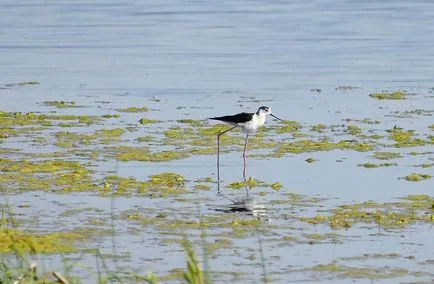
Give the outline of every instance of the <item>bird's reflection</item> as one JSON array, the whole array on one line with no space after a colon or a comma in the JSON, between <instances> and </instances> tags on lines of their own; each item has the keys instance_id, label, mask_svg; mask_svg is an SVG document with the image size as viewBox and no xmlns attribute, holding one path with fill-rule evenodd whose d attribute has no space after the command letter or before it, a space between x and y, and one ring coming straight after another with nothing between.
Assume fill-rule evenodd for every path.
<instances>
[{"instance_id":1,"label":"bird's reflection","mask_svg":"<svg viewBox=\"0 0 434 284\"><path fill-rule=\"evenodd\" d=\"M225 199L230 201L231 203L227 205L223 205L218 208L214 208L214 210L223 212L227 213L244 212L257 218L263 220L268 220L266 212L266 208L265 204L260 202L256 197L249 194L251 187L250 183L248 183L244 175L245 191L245 196L234 198L229 197L221 192L220 187L220 180L217 181L218 187L218 193L217 195Z\"/></svg>"}]
</instances>

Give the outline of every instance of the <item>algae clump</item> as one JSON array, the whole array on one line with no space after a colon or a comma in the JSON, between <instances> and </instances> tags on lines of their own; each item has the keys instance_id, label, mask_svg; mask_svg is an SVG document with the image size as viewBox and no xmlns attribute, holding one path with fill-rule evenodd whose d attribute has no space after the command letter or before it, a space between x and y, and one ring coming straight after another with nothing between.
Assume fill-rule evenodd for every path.
<instances>
[{"instance_id":1,"label":"algae clump","mask_svg":"<svg viewBox=\"0 0 434 284\"><path fill-rule=\"evenodd\" d=\"M426 180L431 178L432 176L428 174L425 174L413 173L403 178L406 179L404 180L415 182Z\"/></svg>"},{"instance_id":2,"label":"algae clump","mask_svg":"<svg viewBox=\"0 0 434 284\"><path fill-rule=\"evenodd\" d=\"M375 98L381 100L399 100L406 99L407 95L406 92L402 91L397 91L393 92L384 92L372 93L369 95L371 98Z\"/></svg>"}]
</instances>

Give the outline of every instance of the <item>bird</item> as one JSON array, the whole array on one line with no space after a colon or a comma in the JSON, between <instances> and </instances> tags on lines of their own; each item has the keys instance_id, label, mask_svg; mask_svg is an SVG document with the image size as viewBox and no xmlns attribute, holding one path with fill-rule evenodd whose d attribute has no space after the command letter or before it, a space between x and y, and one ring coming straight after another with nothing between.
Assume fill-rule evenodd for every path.
<instances>
[{"instance_id":1,"label":"bird","mask_svg":"<svg viewBox=\"0 0 434 284\"><path fill-rule=\"evenodd\" d=\"M243 153L243 159L244 163L243 174L244 179L246 179L246 152L248 139L249 135L256 133L257 129L264 125L267 115L269 115L280 121L284 121L271 113L271 108L266 106L262 106L254 113L248 113L244 112L233 115L229 115L217 117L211 117L208 119L220 121L228 124L232 126L232 127L228 129L217 134L217 173L218 181L220 181L219 168L219 159L220 137L224 134L238 127L246 134L246 136Z\"/></svg>"}]
</instances>

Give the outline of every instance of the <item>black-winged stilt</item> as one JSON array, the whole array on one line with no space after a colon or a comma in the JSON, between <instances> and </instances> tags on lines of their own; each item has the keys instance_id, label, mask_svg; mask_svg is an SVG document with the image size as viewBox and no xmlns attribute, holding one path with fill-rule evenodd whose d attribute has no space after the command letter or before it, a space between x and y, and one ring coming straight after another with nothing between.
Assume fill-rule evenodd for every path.
<instances>
[{"instance_id":1,"label":"black-winged stilt","mask_svg":"<svg viewBox=\"0 0 434 284\"><path fill-rule=\"evenodd\" d=\"M283 121L283 120L273 115L270 108L266 106L261 106L256 113L245 113L245 112L237 114L218 117L212 117L209 119L221 121L233 126L225 131L221 132L217 135L217 144L218 148L217 155L217 173L218 181L220 181L219 168L219 156L220 136L227 132L232 130L237 127L241 128L242 131L246 134L246 138L244 146L243 156L244 164L243 173L243 177L246 178L246 151L248 138L250 134L255 134L258 128L264 125L267 114L279 120Z\"/></svg>"}]
</instances>

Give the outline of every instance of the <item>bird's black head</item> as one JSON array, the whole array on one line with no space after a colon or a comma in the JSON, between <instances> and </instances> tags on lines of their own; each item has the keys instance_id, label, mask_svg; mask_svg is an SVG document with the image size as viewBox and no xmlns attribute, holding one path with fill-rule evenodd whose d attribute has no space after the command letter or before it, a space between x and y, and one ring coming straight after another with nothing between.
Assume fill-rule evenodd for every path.
<instances>
[{"instance_id":1,"label":"bird's black head","mask_svg":"<svg viewBox=\"0 0 434 284\"><path fill-rule=\"evenodd\" d=\"M258 110L256 114L260 116L263 115L269 115L277 119L278 120L284 121L283 120L277 117L271 113L271 108L266 106L261 106Z\"/></svg>"},{"instance_id":2,"label":"bird's black head","mask_svg":"<svg viewBox=\"0 0 434 284\"><path fill-rule=\"evenodd\" d=\"M271 114L271 109L269 107L265 106L260 106L257 112L258 116L259 115L262 113L267 114Z\"/></svg>"}]
</instances>

